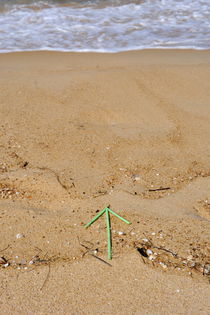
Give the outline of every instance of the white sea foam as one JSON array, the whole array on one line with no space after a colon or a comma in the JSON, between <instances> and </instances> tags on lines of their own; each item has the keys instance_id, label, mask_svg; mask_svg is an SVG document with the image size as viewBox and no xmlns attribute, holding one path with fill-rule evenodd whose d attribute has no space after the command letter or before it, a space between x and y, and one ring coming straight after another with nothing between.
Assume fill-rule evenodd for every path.
<instances>
[{"instance_id":1,"label":"white sea foam","mask_svg":"<svg viewBox=\"0 0 210 315\"><path fill-rule=\"evenodd\" d=\"M89 51L109 52L147 48L185 48L206 49L210 49L210 4L209 0L199 0L195 1L183 0L132 0L64 1L29 1L23 0L5 1L0 0L0 52L32 50Z\"/></svg>"}]
</instances>

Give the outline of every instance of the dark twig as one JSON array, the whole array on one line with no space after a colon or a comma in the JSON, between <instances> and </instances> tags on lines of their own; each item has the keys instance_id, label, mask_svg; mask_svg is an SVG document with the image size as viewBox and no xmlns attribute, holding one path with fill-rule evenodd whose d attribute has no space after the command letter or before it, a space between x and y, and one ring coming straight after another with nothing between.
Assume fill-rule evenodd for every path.
<instances>
[{"instance_id":1,"label":"dark twig","mask_svg":"<svg viewBox=\"0 0 210 315\"><path fill-rule=\"evenodd\" d=\"M172 251L162 247L154 246L152 247L160 250L162 250L171 254L175 257L179 256L178 255L177 253L172 252Z\"/></svg>"},{"instance_id":2,"label":"dark twig","mask_svg":"<svg viewBox=\"0 0 210 315\"><path fill-rule=\"evenodd\" d=\"M151 189L147 190L150 192L161 191L165 190L169 190L172 188L168 187L166 187L164 188Z\"/></svg>"},{"instance_id":3,"label":"dark twig","mask_svg":"<svg viewBox=\"0 0 210 315\"><path fill-rule=\"evenodd\" d=\"M104 263L109 266L112 267L112 265L106 261L99 257L93 254L90 254L90 255Z\"/></svg>"},{"instance_id":4,"label":"dark twig","mask_svg":"<svg viewBox=\"0 0 210 315\"><path fill-rule=\"evenodd\" d=\"M0 251L1 252L2 252L9 248L10 246L9 244L7 247L1 250Z\"/></svg>"}]
</instances>

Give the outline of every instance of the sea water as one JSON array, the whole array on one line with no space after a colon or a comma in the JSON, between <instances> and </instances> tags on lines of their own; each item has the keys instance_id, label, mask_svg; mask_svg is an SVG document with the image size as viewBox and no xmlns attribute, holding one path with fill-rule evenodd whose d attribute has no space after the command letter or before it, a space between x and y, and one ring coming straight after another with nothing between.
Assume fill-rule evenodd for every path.
<instances>
[{"instance_id":1,"label":"sea water","mask_svg":"<svg viewBox=\"0 0 210 315\"><path fill-rule=\"evenodd\" d=\"M88 1L82 0L63 0L59 1L48 0L44 1L26 0L0 0L0 52L43 50L72 51L83 51L112 52L148 48L183 48L206 49L210 49L210 0L92 0Z\"/></svg>"}]
</instances>

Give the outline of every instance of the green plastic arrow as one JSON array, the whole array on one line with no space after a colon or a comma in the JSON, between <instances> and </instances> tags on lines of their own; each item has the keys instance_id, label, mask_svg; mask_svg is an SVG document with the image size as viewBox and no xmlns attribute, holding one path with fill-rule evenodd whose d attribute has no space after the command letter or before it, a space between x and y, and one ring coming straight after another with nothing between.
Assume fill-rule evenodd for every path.
<instances>
[{"instance_id":1,"label":"green plastic arrow","mask_svg":"<svg viewBox=\"0 0 210 315\"><path fill-rule=\"evenodd\" d=\"M87 228L95 222L101 216L105 213L106 213L106 221L107 227L108 245L108 259L111 260L112 258L112 245L111 230L111 226L110 213L112 214L124 222L128 224L131 224L131 222L130 222L119 215L109 208L109 206L104 209L97 215L87 224L86 223L85 228Z\"/></svg>"}]
</instances>

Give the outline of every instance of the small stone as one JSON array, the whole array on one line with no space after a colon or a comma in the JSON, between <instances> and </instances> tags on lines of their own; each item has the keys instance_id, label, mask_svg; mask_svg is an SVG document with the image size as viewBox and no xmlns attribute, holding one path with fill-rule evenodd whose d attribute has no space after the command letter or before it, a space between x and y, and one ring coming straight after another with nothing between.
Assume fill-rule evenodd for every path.
<instances>
[{"instance_id":1,"label":"small stone","mask_svg":"<svg viewBox=\"0 0 210 315\"><path fill-rule=\"evenodd\" d=\"M3 265L4 268L8 267L10 265L7 261L7 263Z\"/></svg>"},{"instance_id":2,"label":"small stone","mask_svg":"<svg viewBox=\"0 0 210 315\"><path fill-rule=\"evenodd\" d=\"M150 241L146 238L142 239L143 242L148 243Z\"/></svg>"},{"instance_id":3,"label":"small stone","mask_svg":"<svg viewBox=\"0 0 210 315\"><path fill-rule=\"evenodd\" d=\"M192 268L195 267L196 263L192 261L191 260L188 264L188 267Z\"/></svg>"},{"instance_id":4,"label":"small stone","mask_svg":"<svg viewBox=\"0 0 210 315\"><path fill-rule=\"evenodd\" d=\"M153 235L153 236L157 234L154 232L152 232L151 235Z\"/></svg>"},{"instance_id":5,"label":"small stone","mask_svg":"<svg viewBox=\"0 0 210 315\"><path fill-rule=\"evenodd\" d=\"M132 179L135 181L139 181L141 178L139 174L134 174L133 176L132 174Z\"/></svg>"},{"instance_id":6,"label":"small stone","mask_svg":"<svg viewBox=\"0 0 210 315\"><path fill-rule=\"evenodd\" d=\"M148 259L152 261L156 259L156 255L149 255Z\"/></svg>"},{"instance_id":7,"label":"small stone","mask_svg":"<svg viewBox=\"0 0 210 315\"><path fill-rule=\"evenodd\" d=\"M148 256L152 255L153 253L154 252L150 249L147 249L146 252Z\"/></svg>"},{"instance_id":8,"label":"small stone","mask_svg":"<svg viewBox=\"0 0 210 315\"><path fill-rule=\"evenodd\" d=\"M24 236L25 238L24 234L18 233L17 235L16 233L16 238L19 239L23 238Z\"/></svg>"},{"instance_id":9,"label":"small stone","mask_svg":"<svg viewBox=\"0 0 210 315\"><path fill-rule=\"evenodd\" d=\"M126 233L121 231L120 232L119 230L118 235L126 235Z\"/></svg>"}]
</instances>

